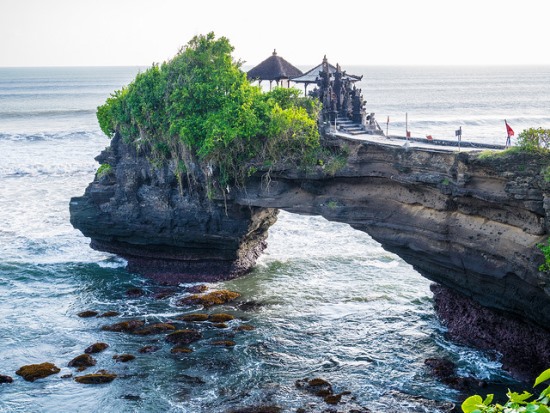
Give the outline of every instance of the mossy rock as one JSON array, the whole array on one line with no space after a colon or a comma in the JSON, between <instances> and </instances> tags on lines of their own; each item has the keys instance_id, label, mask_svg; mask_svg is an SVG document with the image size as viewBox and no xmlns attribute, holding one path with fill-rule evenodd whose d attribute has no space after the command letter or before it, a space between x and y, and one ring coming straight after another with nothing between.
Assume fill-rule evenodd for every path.
<instances>
[{"instance_id":1,"label":"mossy rock","mask_svg":"<svg viewBox=\"0 0 550 413\"><path fill-rule=\"evenodd\" d=\"M46 362L45 363L28 365L22 367L16 371L16 374L20 376L27 381L33 382L38 379L44 378L51 375L59 373L60 369L52 363Z\"/></svg>"},{"instance_id":2,"label":"mossy rock","mask_svg":"<svg viewBox=\"0 0 550 413\"><path fill-rule=\"evenodd\" d=\"M228 325L225 323L213 323L212 326L219 329L223 329L228 328Z\"/></svg>"},{"instance_id":3,"label":"mossy rock","mask_svg":"<svg viewBox=\"0 0 550 413\"><path fill-rule=\"evenodd\" d=\"M180 316L174 317L178 320L189 322L202 322L208 320L209 316L208 314L202 313L195 313L193 314L188 314Z\"/></svg>"},{"instance_id":4,"label":"mossy rock","mask_svg":"<svg viewBox=\"0 0 550 413\"><path fill-rule=\"evenodd\" d=\"M9 376L5 375L0 375L0 384L4 384L11 383L13 382L13 378Z\"/></svg>"},{"instance_id":5,"label":"mossy rock","mask_svg":"<svg viewBox=\"0 0 550 413\"><path fill-rule=\"evenodd\" d=\"M76 377L74 379L76 382L84 384L100 384L112 382L117 376L116 374L107 372L107 371L102 370L95 373Z\"/></svg>"},{"instance_id":6,"label":"mossy rock","mask_svg":"<svg viewBox=\"0 0 550 413\"><path fill-rule=\"evenodd\" d=\"M98 342L91 345L84 350L84 353L88 354L99 353L103 351L109 347L108 343Z\"/></svg>"},{"instance_id":7,"label":"mossy rock","mask_svg":"<svg viewBox=\"0 0 550 413\"><path fill-rule=\"evenodd\" d=\"M124 354L117 355L119 354L113 356L112 358L117 362L121 362L123 363L131 361L135 359L136 358L135 356L130 354L124 353Z\"/></svg>"},{"instance_id":8,"label":"mossy rock","mask_svg":"<svg viewBox=\"0 0 550 413\"><path fill-rule=\"evenodd\" d=\"M129 321L124 321L110 325L104 325L101 329L105 331L120 332L132 332L137 329L143 327L146 321L140 320L127 320Z\"/></svg>"},{"instance_id":9,"label":"mossy rock","mask_svg":"<svg viewBox=\"0 0 550 413\"><path fill-rule=\"evenodd\" d=\"M146 345L138 350L139 353L144 354L152 353L157 351L161 348L160 347L152 345Z\"/></svg>"},{"instance_id":10,"label":"mossy rock","mask_svg":"<svg viewBox=\"0 0 550 413\"><path fill-rule=\"evenodd\" d=\"M197 341L202 338L202 335L199 331L190 329L186 329L182 330L177 330L167 335L165 339L168 342L174 344L188 344Z\"/></svg>"},{"instance_id":11,"label":"mossy rock","mask_svg":"<svg viewBox=\"0 0 550 413\"><path fill-rule=\"evenodd\" d=\"M203 294L193 294L189 296L182 298L175 304L179 306L190 305L201 305L205 307L211 307L211 306L224 304L232 301L241 296L239 293L227 290L217 290L209 293Z\"/></svg>"},{"instance_id":12,"label":"mossy rock","mask_svg":"<svg viewBox=\"0 0 550 413\"><path fill-rule=\"evenodd\" d=\"M87 310L78 313L77 316L83 318L87 318L94 317L98 315L98 312L96 311L91 310Z\"/></svg>"},{"instance_id":13,"label":"mossy rock","mask_svg":"<svg viewBox=\"0 0 550 413\"><path fill-rule=\"evenodd\" d=\"M79 368L80 372L81 371L89 367L96 365L96 360L88 354L82 354L72 359L68 364L69 367L74 367Z\"/></svg>"},{"instance_id":14,"label":"mossy rock","mask_svg":"<svg viewBox=\"0 0 550 413\"><path fill-rule=\"evenodd\" d=\"M213 343L211 344L215 346L232 347L236 345L236 344L234 341L230 340L219 340L211 342Z\"/></svg>"},{"instance_id":15,"label":"mossy rock","mask_svg":"<svg viewBox=\"0 0 550 413\"><path fill-rule=\"evenodd\" d=\"M108 311L103 313L97 316L103 318L108 318L118 316L120 315L120 313L116 311Z\"/></svg>"},{"instance_id":16,"label":"mossy rock","mask_svg":"<svg viewBox=\"0 0 550 413\"><path fill-rule=\"evenodd\" d=\"M191 348L179 346L175 346L169 351L173 354L175 354L190 353L194 351Z\"/></svg>"},{"instance_id":17,"label":"mossy rock","mask_svg":"<svg viewBox=\"0 0 550 413\"><path fill-rule=\"evenodd\" d=\"M149 335L160 334L169 331L173 331L177 329L173 324L167 323L157 323L147 326L143 327L133 331L133 334L140 335Z\"/></svg>"},{"instance_id":18,"label":"mossy rock","mask_svg":"<svg viewBox=\"0 0 550 413\"><path fill-rule=\"evenodd\" d=\"M215 314L211 314L208 319L210 322L217 323L223 323L234 319L236 318L232 315L224 313L219 313Z\"/></svg>"}]
</instances>

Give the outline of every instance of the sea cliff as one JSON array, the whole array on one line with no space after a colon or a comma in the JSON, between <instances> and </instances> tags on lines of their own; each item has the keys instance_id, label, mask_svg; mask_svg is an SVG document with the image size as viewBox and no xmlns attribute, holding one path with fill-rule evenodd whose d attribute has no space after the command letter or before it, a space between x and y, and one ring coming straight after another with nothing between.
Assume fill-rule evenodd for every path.
<instances>
[{"instance_id":1,"label":"sea cliff","mask_svg":"<svg viewBox=\"0 0 550 413\"><path fill-rule=\"evenodd\" d=\"M549 159L541 155L520 153L480 157L479 153L409 148L324 136L324 144L348 155L345 164L335 172L322 165L306 168L259 169L240 186L228 187L222 192L176 179L175 165L169 162L161 167L153 167L143 154L116 135L109 146L96 160L110 166L110 173L96 176L82 197L72 198L70 206L72 224L90 238L92 247L117 254L127 259L129 270L139 272L165 282L226 279L246 273L265 247L268 228L274 223L279 209L295 213L320 215L330 220L347 223L357 230L367 232L387 250L399 255L425 277L436 282L436 306L453 333L467 344L481 346L486 309L499 320L495 334L500 334L491 346L505 355L505 364L520 377L531 377L550 365L550 351L522 352L514 342L513 331L504 331L513 321L539 332L537 348L550 349L550 275L537 269L545 259L535 245L546 240L549 230L550 186L543 177ZM467 315L465 307L478 315L478 322L470 324L470 330L452 328L463 323Z\"/></svg>"}]
</instances>

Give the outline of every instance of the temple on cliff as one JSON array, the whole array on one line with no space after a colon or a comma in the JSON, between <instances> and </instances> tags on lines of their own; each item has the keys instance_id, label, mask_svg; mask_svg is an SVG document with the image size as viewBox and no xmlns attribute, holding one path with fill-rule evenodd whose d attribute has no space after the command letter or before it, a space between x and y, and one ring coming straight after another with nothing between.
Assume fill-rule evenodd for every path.
<instances>
[{"instance_id":1,"label":"temple on cliff","mask_svg":"<svg viewBox=\"0 0 550 413\"><path fill-rule=\"evenodd\" d=\"M270 90L273 81L277 81L277 86L284 86L286 80L286 87L290 87L290 82L304 85L304 95L318 98L323 103L319 121L326 130L339 131L353 135L362 134L383 134L382 130L376 121L374 113L366 114L365 106L366 102L363 98L361 89L356 87L355 83L362 80L363 76L349 74L342 70L338 63L335 67L329 63L325 55L321 63L304 73L274 52L270 57L248 71L247 75L250 80L261 82L265 80L270 82ZM315 88L308 93L307 89L310 84L314 84Z\"/></svg>"}]
</instances>

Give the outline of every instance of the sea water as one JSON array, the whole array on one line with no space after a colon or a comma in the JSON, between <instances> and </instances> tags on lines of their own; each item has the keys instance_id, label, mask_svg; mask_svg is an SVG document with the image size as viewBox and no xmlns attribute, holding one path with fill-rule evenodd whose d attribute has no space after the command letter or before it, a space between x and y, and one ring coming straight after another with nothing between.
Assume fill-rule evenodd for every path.
<instances>
[{"instance_id":1,"label":"sea water","mask_svg":"<svg viewBox=\"0 0 550 413\"><path fill-rule=\"evenodd\" d=\"M69 224L69 198L81 195L98 167L94 158L109 142L96 125L95 110L113 91L130 82L140 68L0 68L0 374L14 377L12 384L0 384L0 412L224 412L241 406L277 405L290 412L302 406L318 412L327 407L321 399L295 387L296 380L319 377L331 382L335 392L349 391L346 401L378 411L435 412L439 409L416 396L440 402L456 400L460 395L434 378L423 363L426 358L445 357L457 363L460 373L484 379L509 381L496 356L449 342L434 312L429 283L400 258L384 250L366 234L322 218L283 214L269 232L269 246L251 273L237 280L208 284L210 289L227 288L241 293L240 301L207 311L235 314L227 329L216 329L207 323L200 326L204 339L191 345L194 353L173 355L161 336L137 336L100 330L103 325L138 317L149 322L168 321L181 314L201 309L176 307L176 300L185 295L182 285L168 299L153 298L167 288L125 270L124 259L90 249L88 240ZM518 132L527 127L550 127L550 67L442 67L436 68L367 66L347 68L350 73L365 75L360 83L369 111L376 113L383 129L388 115L390 135L405 131L405 113L413 135L454 139L454 129L463 126L463 139L503 144L504 118ZM61 373L31 383L14 374L20 366L48 361L61 368ZM80 374L66 364L98 340L110 344L107 350L94 356L97 365ZM115 372L118 376L110 385L82 385L70 377L101 369ZM120 312L115 318L79 318L76 313L87 310ZM123 353L136 354L136 360L119 364L111 357ZM229 348L212 346L212 340L231 339L237 344ZM144 345L156 345L160 350L149 354L137 353ZM250 324L256 329L232 334L234 326ZM135 287L146 293L137 297L126 293Z\"/></svg>"}]
</instances>

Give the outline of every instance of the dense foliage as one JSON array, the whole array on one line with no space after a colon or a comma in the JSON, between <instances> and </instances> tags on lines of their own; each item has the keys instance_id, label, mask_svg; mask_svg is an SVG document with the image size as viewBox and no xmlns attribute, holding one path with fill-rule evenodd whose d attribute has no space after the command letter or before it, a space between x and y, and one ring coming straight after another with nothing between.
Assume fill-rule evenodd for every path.
<instances>
[{"instance_id":1,"label":"dense foliage","mask_svg":"<svg viewBox=\"0 0 550 413\"><path fill-rule=\"evenodd\" d=\"M508 401L502 405L498 403L492 403L494 395L490 394L484 399L478 395L471 396L464 401L461 406L464 413L521 413L525 412L536 413L550 413L549 403L550 401L550 386L547 386L540 394L538 398L534 399L532 394L525 391L521 394L516 392L508 391ZM550 380L550 369L549 368L537 377L534 386L535 387L544 382Z\"/></svg>"},{"instance_id":2,"label":"dense foliage","mask_svg":"<svg viewBox=\"0 0 550 413\"><path fill-rule=\"evenodd\" d=\"M197 179L197 165L201 165L205 176L216 174L219 188L243 179L259 167L268 167L282 162L297 165L308 161L319 146L317 123L319 104L310 98L300 98L298 90L278 88L264 94L259 87L250 84L240 66L231 56L233 48L225 37L216 39L212 32L205 36L196 36L171 60L160 65L155 65L137 76L129 86L112 94L97 112L100 127L109 137L118 133L145 153L156 166L164 165L167 160L176 162L177 170L191 179Z\"/></svg>"},{"instance_id":3,"label":"dense foliage","mask_svg":"<svg viewBox=\"0 0 550 413\"><path fill-rule=\"evenodd\" d=\"M531 128L522 131L518 136L517 141L517 145L522 149L528 151L550 151L550 129L536 128Z\"/></svg>"}]
</instances>

